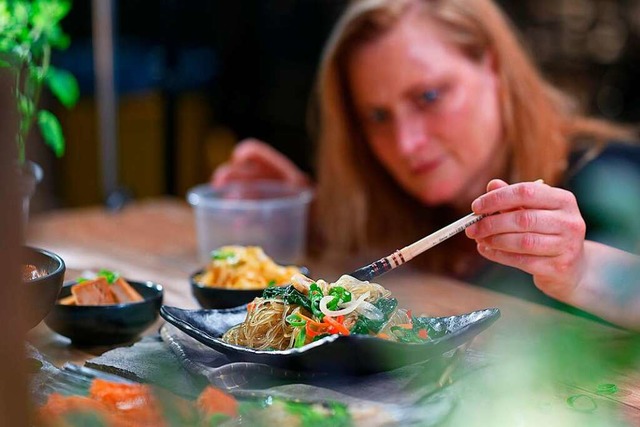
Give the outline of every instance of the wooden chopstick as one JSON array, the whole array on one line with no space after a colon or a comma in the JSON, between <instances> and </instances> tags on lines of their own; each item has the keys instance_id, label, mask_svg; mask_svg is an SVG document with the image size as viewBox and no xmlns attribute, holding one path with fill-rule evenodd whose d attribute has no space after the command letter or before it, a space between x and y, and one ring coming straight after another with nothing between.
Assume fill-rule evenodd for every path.
<instances>
[{"instance_id":1,"label":"wooden chopstick","mask_svg":"<svg viewBox=\"0 0 640 427\"><path fill-rule=\"evenodd\" d=\"M387 272L407 262L423 252L433 247L466 229L471 225L479 221L487 215L479 215L472 213L401 249L397 250L393 253L355 271L349 274L359 280L366 281L370 280Z\"/></svg>"}]
</instances>

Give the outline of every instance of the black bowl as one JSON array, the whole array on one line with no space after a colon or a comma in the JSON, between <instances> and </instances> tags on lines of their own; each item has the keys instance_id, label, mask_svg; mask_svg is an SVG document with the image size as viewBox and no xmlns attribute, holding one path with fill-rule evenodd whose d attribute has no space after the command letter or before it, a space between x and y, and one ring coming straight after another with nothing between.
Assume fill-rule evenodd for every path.
<instances>
[{"instance_id":1,"label":"black bowl","mask_svg":"<svg viewBox=\"0 0 640 427\"><path fill-rule=\"evenodd\" d=\"M48 327L61 335L70 338L74 344L83 346L98 345L110 345L131 342L156 320L163 300L163 289L161 285L151 282L144 282L128 281L131 286L143 296L145 301L112 305L90 306L77 306L56 304L44 320ZM76 282L71 282L64 285L58 295L58 299L71 295L71 288Z\"/></svg>"},{"instance_id":2,"label":"black bowl","mask_svg":"<svg viewBox=\"0 0 640 427\"><path fill-rule=\"evenodd\" d=\"M237 307L251 302L254 298L262 296L264 289L242 290L208 286L202 284L196 281L196 276L201 275L204 270L199 270L192 274L189 279L191 285L192 293L201 306L208 309L221 309ZM309 275L309 270L305 267L298 267L303 275Z\"/></svg>"},{"instance_id":3,"label":"black bowl","mask_svg":"<svg viewBox=\"0 0 640 427\"><path fill-rule=\"evenodd\" d=\"M31 328L41 322L54 306L63 283L65 271L65 264L61 257L47 250L24 246L21 263L34 265L42 275L34 279L28 280L23 280L23 294L28 305L29 309L26 314L28 327Z\"/></svg>"},{"instance_id":4,"label":"black bowl","mask_svg":"<svg viewBox=\"0 0 640 427\"><path fill-rule=\"evenodd\" d=\"M237 307L251 302L254 298L262 296L264 289L246 290L241 290L207 286L197 282L195 277L203 273L203 269L191 274L190 279L192 293L198 302L203 308L212 309L219 309Z\"/></svg>"}]
</instances>

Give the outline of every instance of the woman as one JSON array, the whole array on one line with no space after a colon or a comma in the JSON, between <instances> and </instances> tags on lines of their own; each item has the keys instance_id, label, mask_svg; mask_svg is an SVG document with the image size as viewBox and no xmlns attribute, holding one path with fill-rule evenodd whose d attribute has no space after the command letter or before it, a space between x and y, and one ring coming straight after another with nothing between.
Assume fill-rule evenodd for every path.
<instances>
[{"instance_id":1,"label":"woman","mask_svg":"<svg viewBox=\"0 0 640 427\"><path fill-rule=\"evenodd\" d=\"M417 260L432 270L479 282L485 277L493 277L492 283L516 286L508 274L499 279L488 273L478 253L489 259L531 274L538 288L558 299L603 314L594 304L571 296L584 271L585 262L606 248L585 243L585 223L573 193L558 187L570 185L576 170L604 148L606 141L631 137L626 130L578 115L572 101L544 81L523 50L504 16L490 0L364 0L351 3L337 24L323 54L318 77L317 94L318 185L316 219L323 241L334 249L375 251L371 258L407 244L468 213L471 204L476 212L501 214L491 216L466 231L471 239L451 239ZM233 180L264 178L282 179L297 184L307 184L310 180L283 156L255 140L239 144L231 160L213 175L214 186ZM588 150L577 153L578 161L572 161L578 142L590 143Z\"/></svg>"}]
</instances>

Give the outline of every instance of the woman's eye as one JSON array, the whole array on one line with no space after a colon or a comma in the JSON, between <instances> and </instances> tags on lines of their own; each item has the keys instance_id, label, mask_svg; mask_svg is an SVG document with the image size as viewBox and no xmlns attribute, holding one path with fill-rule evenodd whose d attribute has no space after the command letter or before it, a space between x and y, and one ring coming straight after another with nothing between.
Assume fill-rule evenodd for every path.
<instances>
[{"instance_id":1,"label":"woman's eye","mask_svg":"<svg viewBox=\"0 0 640 427\"><path fill-rule=\"evenodd\" d=\"M387 120L389 116L388 112L384 110L380 109L375 109L370 112L369 117L370 121L374 122L375 123L381 123Z\"/></svg>"},{"instance_id":2,"label":"woman's eye","mask_svg":"<svg viewBox=\"0 0 640 427\"><path fill-rule=\"evenodd\" d=\"M436 89L431 89L433 90L428 90L421 93L419 99L420 102L424 104L431 104L435 102L439 99L441 95L440 90Z\"/></svg>"}]
</instances>

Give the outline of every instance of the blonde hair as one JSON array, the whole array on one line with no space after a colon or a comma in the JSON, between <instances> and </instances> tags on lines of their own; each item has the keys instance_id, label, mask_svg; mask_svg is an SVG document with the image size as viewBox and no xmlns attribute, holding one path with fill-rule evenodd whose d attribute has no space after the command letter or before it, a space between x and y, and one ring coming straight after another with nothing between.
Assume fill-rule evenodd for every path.
<instances>
[{"instance_id":1,"label":"blonde hair","mask_svg":"<svg viewBox=\"0 0 640 427\"><path fill-rule=\"evenodd\" d=\"M585 118L579 115L573 102L543 79L524 50L508 20L491 0L360 0L351 3L337 24L324 50L317 81L318 201L318 221L327 243L337 249L355 250L373 246L388 246L406 244L446 223L456 215L448 207L428 208L410 197L395 183L373 155L359 130L351 108L349 89L346 78L347 61L354 50L387 32L407 14L417 12L425 16L425 25L435 24L442 27L450 42L472 61L481 61L488 52L493 55L499 82L499 101L503 126L502 131L506 162L502 178L512 182L543 179L550 184L558 184L567 168L567 159L572 138L588 136L598 139L626 136L622 130L606 123ZM446 248L439 256L431 256L431 267L437 270L450 269L455 259L446 256Z\"/></svg>"}]
</instances>

